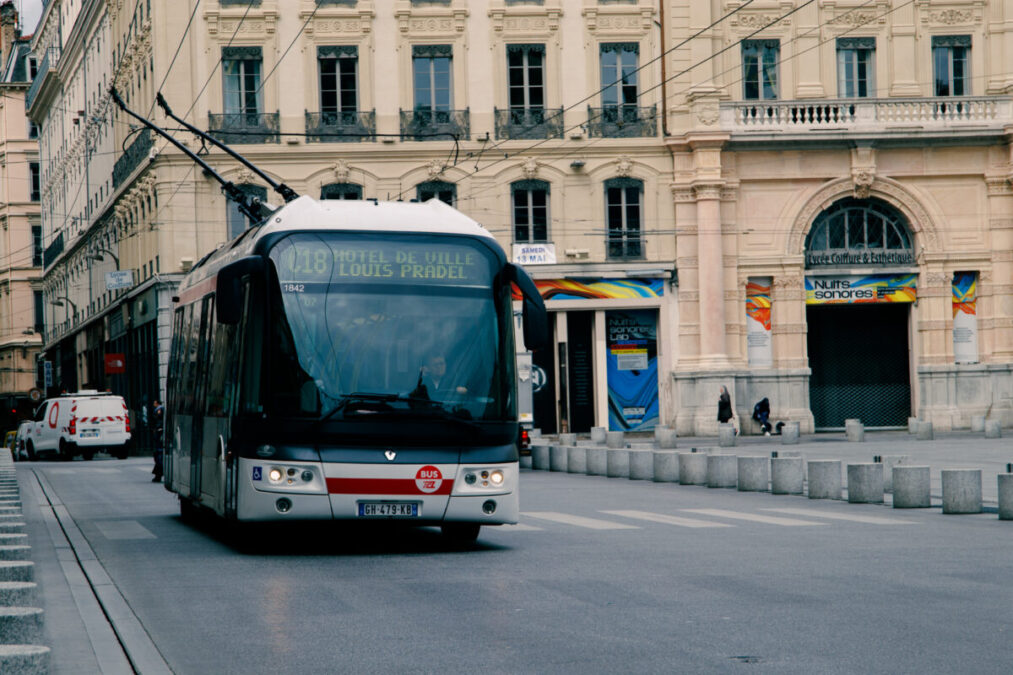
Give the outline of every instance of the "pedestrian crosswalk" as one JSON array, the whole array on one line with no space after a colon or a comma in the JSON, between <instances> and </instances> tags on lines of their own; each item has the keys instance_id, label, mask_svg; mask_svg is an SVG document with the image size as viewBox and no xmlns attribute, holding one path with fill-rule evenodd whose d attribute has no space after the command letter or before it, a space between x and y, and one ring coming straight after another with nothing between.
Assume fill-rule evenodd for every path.
<instances>
[{"instance_id":1,"label":"pedestrian crosswalk","mask_svg":"<svg viewBox=\"0 0 1013 675\"><path fill-rule=\"evenodd\" d=\"M657 525L694 529L713 529L749 526L800 527L815 527L839 525L843 522L865 525L882 526L915 525L917 520L832 511L821 509L787 508L765 508L754 511L740 511L721 509L698 508L694 509L680 509L673 513L664 513L630 509L622 510L601 510L591 515L579 515L554 511L526 511L521 513L521 523L500 529L516 532L525 531L529 532L542 531L559 526L571 527L580 530L637 530Z\"/></svg>"}]
</instances>

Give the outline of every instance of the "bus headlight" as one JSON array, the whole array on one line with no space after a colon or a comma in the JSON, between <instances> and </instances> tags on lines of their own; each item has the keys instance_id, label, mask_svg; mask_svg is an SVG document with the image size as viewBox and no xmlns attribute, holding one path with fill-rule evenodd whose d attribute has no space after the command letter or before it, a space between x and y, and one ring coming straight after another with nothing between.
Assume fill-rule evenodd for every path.
<instances>
[{"instance_id":1,"label":"bus headlight","mask_svg":"<svg viewBox=\"0 0 1013 675\"><path fill-rule=\"evenodd\" d=\"M277 464L264 467L253 460L253 468L248 474L254 479L250 482L256 490L274 492L296 492L306 494L327 494L327 489L321 465L312 464ZM263 481L258 479L257 475L264 475Z\"/></svg>"},{"instance_id":2,"label":"bus headlight","mask_svg":"<svg viewBox=\"0 0 1013 675\"><path fill-rule=\"evenodd\" d=\"M270 482L274 483L278 483L282 480L284 473L280 468L276 467L272 467L269 471L268 476Z\"/></svg>"},{"instance_id":3,"label":"bus headlight","mask_svg":"<svg viewBox=\"0 0 1013 675\"><path fill-rule=\"evenodd\" d=\"M495 470L490 473L489 480L490 484L495 487L498 487L503 485L505 478L503 472L500 470Z\"/></svg>"},{"instance_id":4,"label":"bus headlight","mask_svg":"<svg viewBox=\"0 0 1013 675\"><path fill-rule=\"evenodd\" d=\"M459 478L455 483L453 493L462 495L502 493L511 491L516 480L516 472L509 467L461 467L458 474Z\"/></svg>"}]
</instances>

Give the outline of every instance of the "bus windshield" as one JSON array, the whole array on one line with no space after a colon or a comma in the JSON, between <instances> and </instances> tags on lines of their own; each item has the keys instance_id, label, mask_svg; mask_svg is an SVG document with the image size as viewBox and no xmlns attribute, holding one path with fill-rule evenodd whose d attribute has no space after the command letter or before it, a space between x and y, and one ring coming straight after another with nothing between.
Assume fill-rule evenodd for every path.
<instances>
[{"instance_id":1,"label":"bus windshield","mask_svg":"<svg viewBox=\"0 0 1013 675\"><path fill-rule=\"evenodd\" d=\"M277 285L272 288L269 395L279 415L377 421L387 416L442 419L450 417L476 421L507 420L513 415L510 323L510 304L505 292L494 293L493 282L498 263L492 253L479 243L465 238L344 233L298 233L280 240L269 253L277 273Z\"/></svg>"}]
</instances>

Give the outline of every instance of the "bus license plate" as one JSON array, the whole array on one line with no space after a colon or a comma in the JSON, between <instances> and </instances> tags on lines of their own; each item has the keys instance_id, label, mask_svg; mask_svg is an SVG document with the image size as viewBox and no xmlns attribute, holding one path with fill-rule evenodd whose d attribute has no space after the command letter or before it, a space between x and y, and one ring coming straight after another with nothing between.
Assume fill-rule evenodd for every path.
<instances>
[{"instance_id":1,"label":"bus license plate","mask_svg":"<svg viewBox=\"0 0 1013 675\"><path fill-rule=\"evenodd\" d=\"M419 515L419 504L415 502L360 502L358 505L358 516L363 517L388 517L417 518Z\"/></svg>"}]
</instances>

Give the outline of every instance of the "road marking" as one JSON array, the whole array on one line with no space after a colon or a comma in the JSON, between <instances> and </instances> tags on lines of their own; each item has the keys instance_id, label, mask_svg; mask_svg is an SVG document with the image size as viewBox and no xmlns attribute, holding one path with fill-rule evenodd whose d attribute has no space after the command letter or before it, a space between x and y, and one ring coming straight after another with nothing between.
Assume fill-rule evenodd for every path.
<instances>
[{"instance_id":1,"label":"road marking","mask_svg":"<svg viewBox=\"0 0 1013 675\"><path fill-rule=\"evenodd\" d=\"M93 468L88 470L96 473L107 474L119 474L121 470L114 468Z\"/></svg>"},{"instance_id":2,"label":"road marking","mask_svg":"<svg viewBox=\"0 0 1013 675\"><path fill-rule=\"evenodd\" d=\"M96 526L107 539L114 540L149 539L153 539L157 537L136 520L121 520L119 521L96 521Z\"/></svg>"},{"instance_id":3,"label":"road marking","mask_svg":"<svg viewBox=\"0 0 1013 675\"><path fill-rule=\"evenodd\" d=\"M641 529L639 527L631 525L596 519L556 512L523 512L521 515L525 517L530 517L597 530Z\"/></svg>"},{"instance_id":4,"label":"road marking","mask_svg":"<svg viewBox=\"0 0 1013 675\"><path fill-rule=\"evenodd\" d=\"M778 517L716 509L684 509L684 511L705 515L776 525L792 527L811 526L816 526L825 525L825 523Z\"/></svg>"},{"instance_id":5,"label":"road marking","mask_svg":"<svg viewBox=\"0 0 1013 675\"><path fill-rule=\"evenodd\" d=\"M499 528L514 532L529 531L543 531L543 529L535 526L522 523L516 524L506 524L499 526Z\"/></svg>"},{"instance_id":6,"label":"road marking","mask_svg":"<svg viewBox=\"0 0 1013 675\"><path fill-rule=\"evenodd\" d=\"M836 520L851 521L861 523L885 525L910 525L917 524L912 521L902 520L872 516L844 514L817 512L810 510L795 508L765 508L764 511L775 512Z\"/></svg>"},{"instance_id":7,"label":"road marking","mask_svg":"<svg viewBox=\"0 0 1013 675\"><path fill-rule=\"evenodd\" d=\"M632 510L613 510L611 511L600 511L606 514L684 527L694 528L735 527L734 525L723 523L686 518L664 514Z\"/></svg>"}]
</instances>

